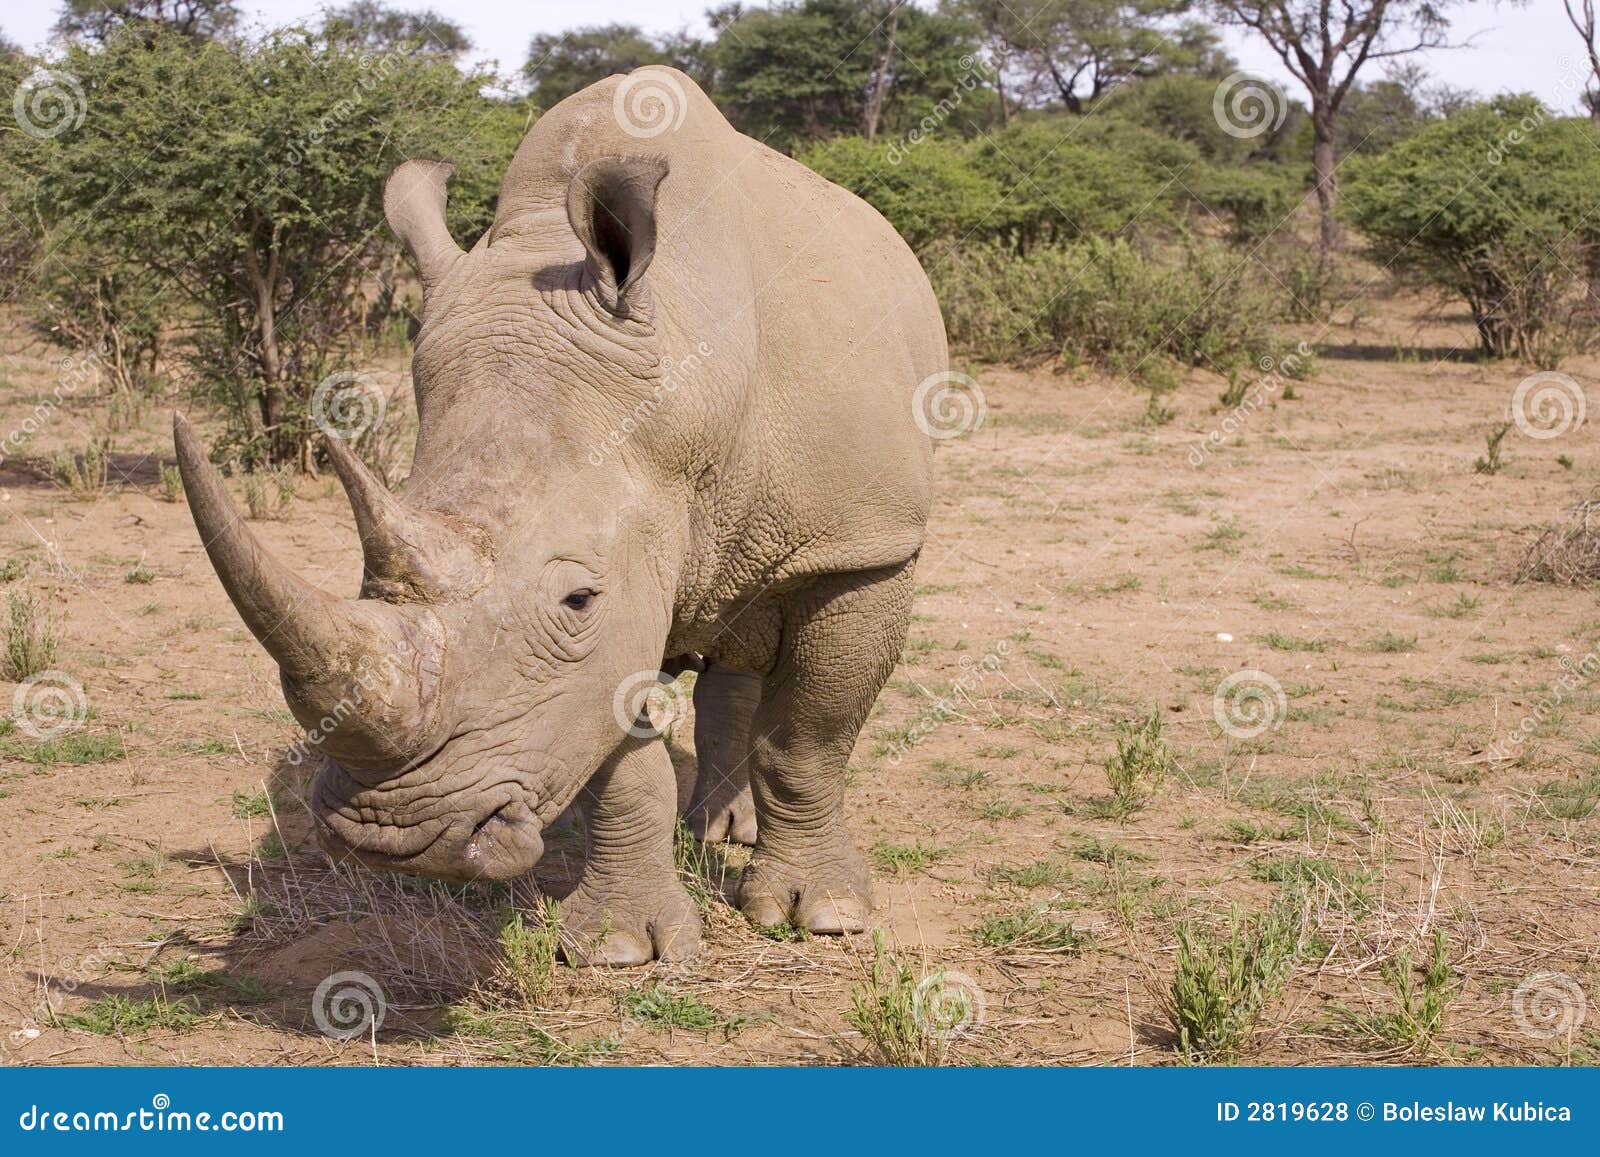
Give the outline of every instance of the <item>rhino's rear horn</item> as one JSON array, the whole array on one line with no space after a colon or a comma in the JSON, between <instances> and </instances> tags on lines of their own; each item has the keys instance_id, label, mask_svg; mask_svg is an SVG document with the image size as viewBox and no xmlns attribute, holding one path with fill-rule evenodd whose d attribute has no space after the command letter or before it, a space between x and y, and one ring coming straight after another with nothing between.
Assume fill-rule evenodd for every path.
<instances>
[{"instance_id":1,"label":"rhino's rear horn","mask_svg":"<svg viewBox=\"0 0 1600 1157\"><path fill-rule=\"evenodd\" d=\"M354 514L364 554L363 596L395 602L439 602L461 597L482 585L483 571L477 554L464 537L436 515L409 507L385 487L343 440L331 435L325 438L329 457L345 489Z\"/></svg>"}]
</instances>

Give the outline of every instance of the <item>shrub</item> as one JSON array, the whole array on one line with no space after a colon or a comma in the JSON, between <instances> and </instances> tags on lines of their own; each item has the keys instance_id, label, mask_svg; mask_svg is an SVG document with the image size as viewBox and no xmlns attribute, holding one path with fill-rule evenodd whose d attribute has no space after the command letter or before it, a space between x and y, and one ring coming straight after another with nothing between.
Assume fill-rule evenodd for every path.
<instances>
[{"instance_id":1,"label":"shrub","mask_svg":"<svg viewBox=\"0 0 1600 1157\"><path fill-rule=\"evenodd\" d=\"M847 1021L863 1035L876 1062L898 1066L935 1066L945 1063L951 1039L975 1012L974 996L959 984L947 983L944 971L922 972L886 948L881 929L874 932L875 955L864 983L853 986Z\"/></svg>"},{"instance_id":2,"label":"shrub","mask_svg":"<svg viewBox=\"0 0 1600 1157\"><path fill-rule=\"evenodd\" d=\"M1282 166L1199 166L1185 178L1185 184L1192 193L1195 204L1205 216L1216 216L1227 226L1229 239L1243 243L1255 243L1277 230L1294 208L1302 192L1302 183L1293 170Z\"/></svg>"},{"instance_id":3,"label":"shrub","mask_svg":"<svg viewBox=\"0 0 1600 1157\"><path fill-rule=\"evenodd\" d=\"M1449 940L1443 930L1436 928L1426 962L1421 964L1422 975L1419 983L1411 951L1403 949L1380 967L1380 974L1389 985L1394 996L1393 1009L1377 1013L1347 1009L1339 1010L1359 1037L1374 1047L1413 1050L1426 1049L1433 1045L1443 1026L1447 1008L1459 991L1456 975L1449 962Z\"/></svg>"},{"instance_id":4,"label":"shrub","mask_svg":"<svg viewBox=\"0 0 1600 1157\"><path fill-rule=\"evenodd\" d=\"M256 521L286 517L296 495L293 467L285 465L269 471L252 471L244 475L243 482L244 497L249 518Z\"/></svg>"},{"instance_id":5,"label":"shrub","mask_svg":"<svg viewBox=\"0 0 1600 1157\"><path fill-rule=\"evenodd\" d=\"M1116 752L1107 759L1105 766L1107 778L1119 814L1125 816L1142 809L1172 770L1173 758L1163 733L1164 729L1160 709L1156 708L1144 719L1118 723L1116 739Z\"/></svg>"},{"instance_id":6,"label":"shrub","mask_svg":"<svg viewBox=\"0 0 1600 1157\"><path fill-rule=\"evenodd\" d=\"M160 276L89 240L70 227L55 230L44 241L32 267L26 295L32 328L42 337L92 358L92 368L123 396L149 391L156 385L163 319Z\"/></svg>"},{"instance_id":7,"label":"shrub","mask_svg":"<svg viewBox=\"0 0 1600 1157\"><path fill-rule=\"evenodd\" d=\"M55 624L46 607L29 591L8 593L7 615L4 627L4 649L0 656L0 676L13 681L20 681L54 666L58 645L55 633Z\"/></svg>"},{"instance_id":8,"label":"shrub","mask_svg":"<svg viewBox=\"0 0 1600 1157\"><path fill-rule=\"evenodd\" d=\"M1191 1060L1231 1058L1243 1047L1268 1004L1282 991L1299 956L1304 937L1299 898L1292 891L1282 894L1268 910L1249 918L1233 907L1224 928L1215 931L1184 920L1176 924L1177 952L1175 974L1163 1001L1178 1038L1179 1049Z\"/></svg>"},{"instance_id":9,"label":"shrub","mask_svg":"<svg viewBox=\"0 0 1600 1157\"><path fill-rule=\"evenodd\" d=\"M51 472L58 485L65 489L73 500L92 501L103 496L109 488L110 444L105 440L94 440L86 444L82 452L60 451L51 455Z\"/></svg>"},{"instance_id":10,"label":"shrub","mask_svg":"<svg viewBox=\"0 0 1600 1157\"><path fill-rule=\"evenodd\" d=\"M178 468L172 465L162 464L159 468L159 483L162 500L171 503L177 503L184 495L181 474Z\"/></svg>"},{"instance_id":11,"label":"shrub","mask_svg":"<svg viewBox=\"0 0 1600 1157\"><path fill-rule=\"evenodd\" d=\"M1546 527L1526 551L1519 565L1516 581L1540 581L1573 584L1588 584L1600 578L1600 501L1581 501L1565 511L1560 518Z\"/></svg>"},{"instance_id":12,"label":"shrub","mask_svg":"<svg viewBox=\"0 0 1600 1157\"><path fill-rule=\"evenodd\" d=\"M1150 169L1113 148L1079 143L1068 128L1052 120L1017 123L976 143L970 152L973 168L1000 188L1002 198L993 208L990 227L1022 254L1035 247L1092 235L1114 234L1138 222L1145 227L1173 219L1179 186L1165 185Z\"/></svg>"},{"instance_id":13,"label":"shrub","mask_svg":"<svg viewBox=\"0 0 1600 1157\"><path fill-rule=\"evenodd\" d=\"M1600 284L1600 143L1586 120L1557 117L1532 97L1503 97L1467 108L1428 126L1372 161L1352 161L1352 175L1345 188L1344 214L1368 237L1374 257L1468 302L1485 352L1496 357L1515 355L1551 367L1569 350L1590 321L1587 298L1590 285Z\"/></svg>"},{"instance_id":14,"label":"shrub","mask_svg":"<svg viewBox=\"0 0 1600 1157\"><path fill-rule=\"evenodd\" d=\"M1272 284L1264 285L1249 261L1220 243L1191 240L1147 253L1126 240L1094 238L1066 245L1038 248L1021 257L995 244L942 249L926 262L942 306L952 342L985 359L1060 357L1071 363L1087 360L1141 382L1158 381L1171 361L1220 369L1243 359L1254 361L1278 348L1270 326L1285 313L1287 303Z\"/></svg>"},{"instance_id":15,"label":"shrub","mask_svg":"<svg viewBox=\"0 0 1600 1157\"><path fill-rule=\"evenodd\" d=\"M560 945L560 920L559 905L545 898L541 903L532 926L526 925L521 912L512 911L501 925L498 939L504 955L503 972L508 986L521 1004L532 1007L541 1004L550 991Z\"/></svg>"},{"instance_id":16,"label":"shrub","mask_svg":"<svg viewBox=\"0 0 1600 1157\"><path fill-rule=\"evenodd\" d=\"M819 174L864 198L883 215L912 247L919 249L938 239L962 237L984 225L985 218L1002 195L997 184L971 167L964 146L930 139L909 147L871 143L859 137L842 137L808 149L799 158Z\"/></svg>"}]
</instances>

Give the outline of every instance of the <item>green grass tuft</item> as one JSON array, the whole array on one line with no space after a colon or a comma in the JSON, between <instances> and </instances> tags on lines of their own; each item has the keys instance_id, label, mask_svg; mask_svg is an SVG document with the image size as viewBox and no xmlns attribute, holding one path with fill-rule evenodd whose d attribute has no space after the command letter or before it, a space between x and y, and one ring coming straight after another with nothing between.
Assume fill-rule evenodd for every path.
<instances>
[{"instance_id":1,"label":"green grass tuft","mask_svg":"<svg viewBox=\"0 0 1600 1157\"><path fill-rule=\"evenodd\" d=\"M1179 1050L1191 1061L1231 1060L1244 1048L1261 1016L1285 986L1299 956L1303 941L1303 923L1298 898L1293 892L1282 894L1270 908L1254 916L1246 916L1234 905L1225 924L1219 928L1206 927L1188 920L1174 924L1178 947L1174 976L1165 998L1166 1010L1177 1034Z\"/></svg>"}]
</instances>

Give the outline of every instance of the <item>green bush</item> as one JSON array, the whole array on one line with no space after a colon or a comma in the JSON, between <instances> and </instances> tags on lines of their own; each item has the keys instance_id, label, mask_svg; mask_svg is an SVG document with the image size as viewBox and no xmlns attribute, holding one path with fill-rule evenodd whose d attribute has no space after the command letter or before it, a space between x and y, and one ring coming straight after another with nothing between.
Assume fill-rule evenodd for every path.
<instances>
[{"instance_id":1,"label":"green bush","mask_svg":"<svg viewBox=\"0 0 1600 1157\"><path fill-rule=\"evenodd\" d=\"M1468 302L1485 352L1494 357L1515 355L1552 367L1589 326L1587 286L1600 283L1600 141L1585 119L1557 117L1532 97L1504 97L1467 108L1430 125L1373 160L1354 160L1345 188L1344 215L1368 237L1375 259Z\"/></svg>"},{"instance_id":2,"label":"green bush","mask_svg":"<svg viewBox=\"0 0 1600 1157\"><path fill-rule=\"evenodd\" d=\"M1230 240L1253 244L1280 230L1302 196L1305 183L1291 167L1272 165L1233 166L1201 165L1185 176L1185 184L1202 216L1218 218L1226 225Z\"/></svg>"},{"instance_id":3,"label":"green bush","mask_svg":"<svg viewBox=\"0 0 1600 1157\"><path fill-rule=\"evenodd\" d=\"M913 248L920 249L940 238L961 238L974 230L993 229L985 221L1001 195L999 186L969 165L964 145L931 138L911 146L867 142L861 137L840 137L802 152L800 159L818 173L870 202L897 230Z\"/></svg>"},{"instance_id":4,"label":"green bush","mask_svg":"<svg viewBox=\"0 0 1600 1157\"><path fill-rule=\"evenodd\" d=\"M919 253L942 243L1001 243L1017 254L1090 237L1169 238L1178 234L1186 219L1213 233L1219 221L1229 240L1253 245L1275 232L1293 211L1305 182L1298 167L1271 163L1214 163L1191 141L1110 114L1088 118L1041 117L1025 120L977 141L965 142L953 136L871 142L852 136L838 137L803 150L798 157L815 171L869 201Z\"/></svg>"},{"instance_id":5,"label":"green bush","mask_svg":"<svg viewBox=\"0 0 1600 1157\"><path fill-rule=\"evenodd\" d=\"M397 245L382 227L383 180L407 156L450 156L459 166L449 206L457 238L467 245L490 223L499 178L528 120L524 109L481 96L484 78L406 45L379 54L302 29L279 29L252 40L201 41L153 28L111 35L102 45L67 44L58 65L80 87L88 110L81 124L46 139L13 130L1 140L0 199L47 238L38 295L27 303L37 325L68 344L94 351L114 369L128 356L125 386L137 386L152 372L161 335L196 391L225 406L229 430L217 449L247 462L304 462L314 430L308 411L315 384L356 357L362 337L362 285L370 270L396 267ZM73 274L66 282L47 276L53 260ZM23 63L5 63L0 78L9 81ZM130 157L139 158L139 180L126 177Z\"/></svg>"},{"instance_id":6,"label":"green bush","mask_svg":"<svg viewBox=\"0 0 1600 1157\"><path fill-rule=\"evenodd\" d=\"M979 140L971 149L971 163L977 172L994 182L1002 194L990 219L991 231L1010 243L1019 252L1081 237L1118 233L1138 223L1142 229L1172 222L1181 188L1160 178L1149 166L1108 146L1083 144L1073 138L1072 126L1053 119L1022 122Z\"/></svg>"},{"instance_id":7,"label":"green bush","mask_svg":"<svg viewBox=\"0 0 1600 1157\"><path fill-rule=\"evenodd\" d=\"M1177 953L1174 976L1163 1001L1182 1053L1192 1061L1230 1059L1246 1046L1257 1023L1285 986L1301 954L1305 936L1303 902L1294 891L1286 891L1265 911L1249 917L1233 906L1223 927L1211 928L1188 920L1176 922Z\"/></svg>"},{"instance_id":8,"label":"green bush","mask_svg":"<svg viewBox=\"0 0 1600 1157\"><path fill-rule=\"evenodd\" d=\"M1063 245L1035 248L1022 257L994 243L947 248L930 255L927 265L941 303L951 341L979 357L994 360L1061 357L1070 364L1085 360L1149 384L1176 362L1220 369L1276 351L1271 325L1284 316L1287 303L1275 285L1265 284L1251 262L1224 244L1191 239L1146 253L1125 239L1092 238Z\"/></svg>"},{"instance_id":9,"label":"green bush","mask_svg":"<svg viewBox=\"0 0 1600 1157\"><path fill-rule=\"evenodd\" d=\"M886 217L914 248L921 250L938 241L1001 240L1019 252L1084 236L1175 225L1184 187L1171 178L1194 163L1196 155L1190 146L1126 124L1107 134L1095 122L1049 118L1019 123L970 144L950 137L870 143L858 137L839 137L801 152L800 159L822 175L861 196Z\"/></svg>"}]
</instances>

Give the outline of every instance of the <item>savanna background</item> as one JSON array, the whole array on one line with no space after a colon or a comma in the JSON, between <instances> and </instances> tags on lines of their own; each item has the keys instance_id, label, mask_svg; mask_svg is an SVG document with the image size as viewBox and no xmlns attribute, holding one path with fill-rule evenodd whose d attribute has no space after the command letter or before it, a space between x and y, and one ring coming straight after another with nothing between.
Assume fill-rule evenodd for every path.
<instances>
[{"instance_id":1,"label":"savanna background","mask_svg":"<svg viewBox=\"0 0 1600 1157\"><path fill-rule=\"evenodd\" d=\"M68 0L42 53L0 46L0 371L0 1056L6 1064L189 1063L1600 1064L1600 997L1600 518L1587 390L1600 367L1600 54L1589 0L1566 0L1542 102L1511 77L1459 91L1429 73L1470 4L1388 0L795 0L713 9L698 28L665 37L588 11L533 37L519 71L486 69L451 18L358 0L283 28L262 25L227 0ZM170 459L169 413L191 414L260 536L315 583L352 594L361 552L320 438L334 429L403 492L415 425L407 367L420 291L381 218L381 181L406 156L452 158L452 231L468 246L488 227L506 161L540 112L596 79L652 62L693 75L738 127L861 195L917 250L943 303L957 376L922 415L937 440L938 492L909 644L851 762L850 820L876 865L880 930L839 940L749 926L722 898L747 852L680 837L680 864L708 924L700 960L636 970L572 970L559 961L559 897L576 877L582 837L559 829L533 879L514 886L444 886L330 863L316 847L302 801L307 768L271 662L242 627L205 560ZM687 786L693 733L682 684L656 704ZM1282 84L1242 71L1226 45L1246 42L1282 61ZM631 108L642 132L670 131L672 91Z\"/></svg>"}]
</instances>

